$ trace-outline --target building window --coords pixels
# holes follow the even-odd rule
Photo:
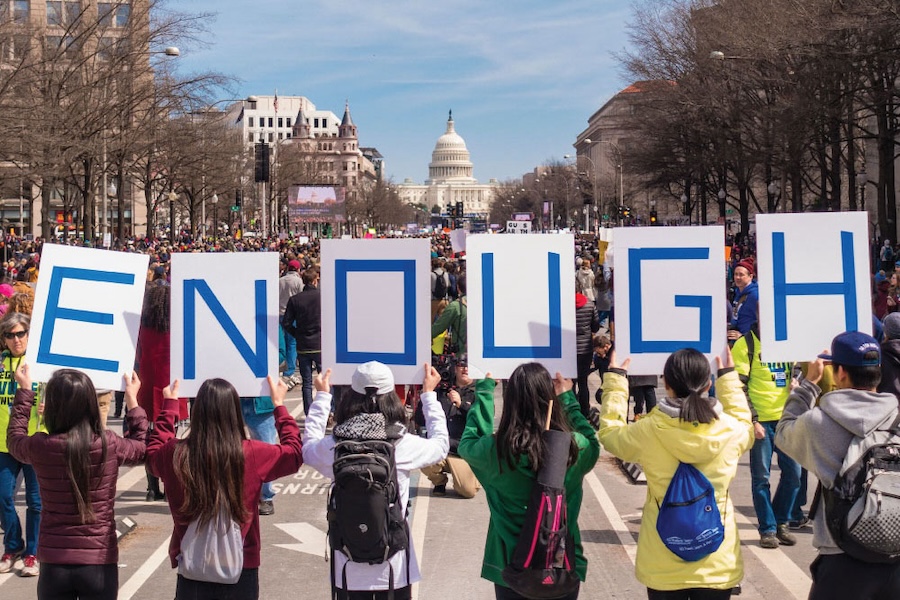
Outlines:
[[[262,132],[259,133],[258,141],[260,142],[264,142],[265,140],[265,134]]]
[[[293,133],[289,132],[288,131],[286,135],[287,139],[291,139],[292,135],[292,134]]]
[[[278,135],[278,139],[280,140],[284,139],[283,136],[284,134],[281,132],[279,132]]]
[[[274,133],[270,132],[268,135],[268,142],[274,142]]]
[[[130,4],[119,4],[116,10],[115,17],[115,27],[120,28],[124,28],[128,26],[130,18]]]
[[[323,118],[322,121],[322,128],[327,128],[328,126],[328,122],[327,118]]]
[[[279,117],[277,120],[278,122],[277,126],[280,128],[284,127],[283,126],[283,118]]]
[[[318,118],[314,118],[314,127],[317,128],[319,127],[319,120]]]
[[[101,27],[112,27],[115,10],[115,4],[108,2],[101,2],[97,4],[98,10],[99,23]]]
[[[286,119],[286,125],[289,129],[292,125],[291,124],[291,118],[289,117],[287,118]]]
[[[254,128],[254,117],[248,117],[248,127],[252,128],[253,126]]]
[[[273,119],[274,118],[270,117],[268,119],[268,127],[271,128],[273,127]]]
[[[29,22],[30,8],[30,4],[29,0],[2,0],[0,3],[0,23],[6,23],[13,21],[18,24],[25,24]]]
[[[53,26],[62,26],[63,24],[62,1],[58,1],[48,0],[46,4],[47,24]]]
[[[250,142],[252,143],[254,139],[254,135],[251,131],[248,135],[248,142]]]

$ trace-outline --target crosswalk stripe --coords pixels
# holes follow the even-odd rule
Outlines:
[[[625,524],[612,501],[594,471],[590,471],[585,478],[594,495],[597,499],[606,517],[624,549],[632,564],[636,562],[636,554],[637,544],[633,536]]]
[[[119,590],[118,597],[119,600],[130,600],[141,588],[146,581],[150,578],[163,562],[168,559],[168,549],[171,537],[170,535],[139,568]]]
[[[757,525],[740,512],[735,511],[741,543],[745,550],[749,550],[778,580],[780,584],[786,588],[795,599],[802,600],[807,599],[811,585],[811,577],[802,569],[781,550],[764,549],[759,546],[759,539]]]

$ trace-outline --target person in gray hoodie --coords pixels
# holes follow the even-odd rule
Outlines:
[[[898,413],[898,400],[893,394],[875,392],[881,376],[881,348],[874,338],[861,332],[843,332],[833,339],[830,354],[826,351],[810,364],[807,375],[791,393],[776,429],[776,445],[818,478],[822,486],[830,487],[841,468],[849,447],[855,437],[865,437],[875,431],[889,428]],[[835,599],[874,600],[900,597],[900,565],[866,563],[844,554],[832,538],[825,522],[824,506],[820,506],[814,517],[813,543],[819,554],[810,567],[813,580],[809,600],[828,600]],[[821,391],[817,384],[821,379],[825,362],[832,362],[836,389],[819,397]]]

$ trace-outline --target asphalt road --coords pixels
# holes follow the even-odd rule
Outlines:
[[[489,514],[483,493],[468,501],[455,495],[449,485],[447,497],[431,497],[429,480],[416,474],[411,482],[412,534],[423,575],[413,597],[428,600],[486,600],[494,598],[492,585],[480,578],[480,567]],[[325,509],[328,481],[305,466],[297,474],[277,481],[276,514],[261,518],[263,550],[260,574],[261,598],[298,600],[329,598],[328,566],[325,560]],[[647,486],[631,483],[612,456],[603,452],[597,465],[585,481],[586,492],[579,522],[590,567],[580,597],[587,600],[605,598],[640,599],[647,593],[634,577],[634,560],[642,506]],[[174,598],[176,574],[170,567],[167,552],[171,521],[166,502],[145,502],[144,468],[139,467],[120,471],[116,517],[130,519],[137,525],[120,539],[120,599],[159,600]],[[797,532],[798,545],[770,550],[760,549],[750,491],[749,454],[745,456],[730,493],[736,509],[746,570],[741,598],[749,600],[768,598],[780,600],[806,599],[810,583],[808,567],[815,556],[810,528]],[[14,600],[36,597],[36,579],[0,574],[0,598]],[[290,393],[287,406],[302,421],[299,390]],[[24,502],[20,496],[18,504],[24,521]],[[773,480],[777,482],[777,468],[773,465]]]

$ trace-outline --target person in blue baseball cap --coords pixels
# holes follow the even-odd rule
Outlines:
[[[776,443],[782,450],[819,479],[823,489],[831,489],[855,438],[875,438],[891,428],[898,416],[898,398],[890,393],[876,392],[881,378],[881,347],[873,336],[860,332],[843,332],[833,339],[830,350],[826,350],[810,363],[806,376],[791,393],[776,431]],[[832,536],[826,523],[826,508],[820,505],[813,516],[813,545],[819,552],[810,569],[813,581],[809,600],[822,600],[836,598],[900,598],[900,563],[865,562],[845,553]],[[826,360],[833,365],[835,390],[821,395],[819,385]]]

